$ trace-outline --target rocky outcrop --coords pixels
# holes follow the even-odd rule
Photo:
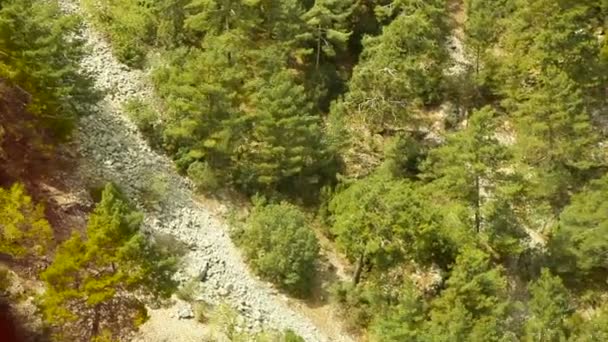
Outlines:
[[[152,150],[146,143],[133,124],[125,117],[122,107],[126,100],[135,98],[149,100],[153,93],[145,84],[146,76],[144,72],[129,69],[113,58],[109,45],[86,24],[82,31],[89,53],[82,63],[83,71],[89,73],[96,80],[96,87],[107,94],[87,116],[81,119],[77,139],[83,160],[81,173],[87,175],[94,175],[99,179],[110,180],[116,183],[134,200],[142,203],[142,195],[146,185],[146,178],[152,174],[162,176],[167,183],[168,192],[158,204],[147,210],[139,206],[146,213],[145,228],[148,232],[168,234],[183,242],[188,248],[183,260],[183,266],[177,276],[183,283],[194,280],[199,283],[196,299],[212,303],[227,302],[240,311],[247,321],[246,326],[253,331],[265,325],[279,330],[291,329],[308,341],[328,341],[307,318],[290,309],[283,298],[269,286],[252,276],[238,251],[227,234],[227,227],[216,214],[192,200],[191,183],[177,174],[170,160]],[[65,11],[80,12],[77,1],[63,0],[62,5]]]

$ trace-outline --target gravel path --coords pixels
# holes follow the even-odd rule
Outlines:
[[[245,328],[256,331],[265,325],[279,330],[291,329],[307,341],[330,341],[308,319],[290,309],[286,304],[286,298],[250,274],[239,252],[227,234],[227,226],[212,212],[193,201],[190,182],[176,174],[171,161],[151,150],[132,123],[124,115],[122,105],[131,98],[150,99],[153,93],[145,84],[146,75],[140,71],[130,70],[114,58],[108,44],[86,24],[82,33],[90,51],[82,63],[83,70],[95,77],[96,87],[107,92],[106,97],[98,103],[92,114],[82,119],[76,139],[84,160],[81,172],[103,179],[115,181],[132,198],[136,200],[141,197],[145,177],[151,174],[160,175],[166,179],[169,191],[165,199],[152,210],[145,210],[146,217],[145,224],[147,230],[171,235],[189,246],[183,266],[178,275],[183,282],[199,278],[200,291],[196,294],[198,298],[212,303],[227,302],[239,311],[245,318]],[[77,0],[59,0],[65,12],[82,13]]]

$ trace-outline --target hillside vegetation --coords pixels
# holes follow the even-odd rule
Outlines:
[[[238,194],[251,199],[249,216],[235,219],[232,235],[254,273],[294,297],[308,298],[324,283],[350,332],[362,341],[604,341],[608,339],[608,105],[608,2],[603,0],[154,0],[81,0],[89,19],[111,44],[114,55],[129,67],[147,71],[156,98],[127,102],[124,109],[151,147],[173,159],[177,171],[190,178],[201,194]],[[117,188],[107,185],[85,230],[60,243],[49,266],[40,276],[47,290],[38,303],[50,327],[71,326],[55,338],[104,341],[123,337],[145,320],[144,300],[168,297],[176,285],[171,278],[176,266],[174,258],[139,232],[141,217]],[[65,139],[88,103],[96,98],[87,78],[76,70],[83,51],[75,33],[77,18],[60,14],[53,2],[0,0],[0,85],[25,98],[33,132],[44,130],[56,144]],[[36,258],[53,248],[53,235],[42,208],[28,196],[17,175],[9,174],[0,187],[0,252],[13,259]],[[347,262],[351,279],[330,281],[321,278],[321,234]],[[20,125],[10,124],[0,121],[0,137],[14,137]],[[274,339],[292,339],[291,333]]]

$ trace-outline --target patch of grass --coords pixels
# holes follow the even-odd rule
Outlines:
[[[11,286],[12,280],[8,268],[2,265],[0,265],[0,295],[4,294],[9,290],[7,289]]]
[[[137,127],[140,132],[148,141],[153,148],[158,148],[161,144],[161,138],[159,134],[159,122],[158,115],[154,109],[148,104],[138,99],[130,100],[125,104],[124,109],[130,119]]]
[[[177,256],[184,256],[187,252],[187,244],[175,238],[173,235],[159,232],[153,234],[153,238],[158,249],[170,255]]]
[[[166,176],[162,174],[155,174],[151,172],[144,176],[144,185],[142,193],[143,197],[144,204],[149,207],[151,207],[164,201],[166,197],[169,190],[169,186],[168,181]]]
[[[197,190],[201,192],[212,191],[219,189],[220,185],[220,181],[216,174],[209,165],[203,162],[193,162],[188,168],[187,173],[190,179],[193,181],[197,188]]]
[[[209,304],[203,301],[198,301],[193,304],[193,309],[195,316],[196,320],[201,323],[208,323],[211,315],[212,306]]]
[[[193,279],[177,290],[176,295],[178,298],[184,301],[189,302],[194,302],[197,289],[198,289],[198,281],[195,279]]]

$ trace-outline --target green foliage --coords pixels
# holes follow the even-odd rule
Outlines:
[[[176,296],[180,299],[184,301],[192,303],[195,299],[196,291],[197,293],[199,283],[200,283],[199,279],[192,279],[185,284],[180,287],[176,292]]]
[[[125,105],[125,110],[132,122],[136,125],[139,130],[152,146],[157,146],[161,143],[161,139],[158,135],[159,129],[159,122],[157,113],[154,110],[149,104],[145,103],[141,100],[130,100]]]
[[[174,155],[180,168],[185,171],[190,163],[203,158],[211,165],[218,168],[226,168],[238,137],[240,123],[236,120],[242,114],[238,107],[239,94],[233,90],[240,89],[236,86],[244,75],[243,70],[233,65],[230,60],[240,58],[235,49],[236,41],[227,35],[206,40],[205,51],[195,50],[189,51],[179,50],[169,55],[168,66],[156,69],[154,79],[160,96],[165,99],[167,107],[167,124],[163,132],[165,149]]]
[[[110,329],[115,332],[133,329],[134,323],[146,315],[142,300],[146,298],[155,298],[168,297],[173,290],[174,284],[171,277],[175,269],[175,260],[161,253],[138,231],[143,216],[131,208],[117,189],[111,185],[107,185],[103,192],[101,200],[89,218],[85,239],[76,232],[58,248],[54,261],[41,275],[48,289],[41,297],[41,305],[45,320],[50,324],[61,328],[63,334],[81,334],[84,327],[87,338],[94,338],[100,335],[103,329]],[[120,310],[121,315],[116,315],[116,310]]]
[[[443,79],[442,73],[447,61],[445,22],[446,18],[444,0],[425,2],[409,6],[384,28],[380,36],[363,39],[364,48],[360,61],[354,69],[352,78],[349,85],[350,90],[345,99],[349,114],[360,115],[373,127],[380,127],[405,124],[411,117],[412,109],[418,105],[434,103],[440,99]],[[409,0],[403,3],[410,4]]]
[[[480,233],[488,237],[492,246],[505,255],[518,254],[524,249],[519,240],[525,236],[523,229],[514,212],[511,195],[508,189],[513,177],[505,171],[511,160],[509,148],[498,140],[496,132],[500,132],[501,122],[492,108],[484,107],[471,114],[464,129],[447,135],[445,143],[429,152],[428,158],[423,165],[425,177],[433,180],[432,186],[450,200],[464,204],[473,220],[470,225],[476,233]]]
[[[191,39],[185,27],[186,13],[184,9],[190,0],[157,0],[149,3],[153,17],[153,21],[155,29],[155,42],[157,46],[169,48],[178,47],[180,43],[185,42]]]
[[[291,330],[286,330],[284,333],[284,342],[305,342],[305,340],[301,337],[295,333]]]
[[[56,1],[42,2],[34,0],[8,0],[3,2],[0,11],[0,76],[22,89],[29,97],[28,110],[37,116],[43,124],[51,128],[58,137],[63,138],[69,135],[78,116],[84,113],[88,103],[95,98],[90,90],[91,82],[78,72],[78,63],[82,55],[81,42],[77,37],[78,19],[72,16],[62,15]]]
[[[313,5],[302,17],[306,24],[308,32],[300,34],[298,38],[302,40],[308,40],[314,43],[315,67],[318,71],[321,63],[321,57],[330,58],[336,57],[338,51],[344,51],[352,33],[349,29],[348,20],[352,13],[355,5],[352,0],[316,0]]]
[[[591,182],[606,173],[605,94],[607,77],[606,0],[466,0],[460,3],[443,0],[356,1],[346,0],[158,0],[105,0],[88,7],[108,35],[121,60],[140,66],[151,47],[164,48],[152,74],[162,110],[157,115],[141,102],[127,105],[134,122],[153,144],[169,153],[182,173],[187,173],[201,191],[215,191],[225,184],[248,193],[283,198],[293,196],[306,203],[321,203],[320,217],[337,246],[354,265],[353,282],[336,285],[333,296],[346,312],[349,328],[367,330],[369,341],[564,341],[604,340],[605,309],[584,316],[601,303],[575,297],[592,287],[595,300],[605,282],[606,223],[604,199],[608,194],[608,176]],[[302,295],[309,289],[319,248],[303,214],[290,204],[257,205],[237,237],[256,272],[290,292]],[[287,339],[279,334],[238,334],[236,312],[220,307],[217,316],[224,316],[222,333],[233,340],[260,341]],[[546,266],[562,276],[566,285],[581,287],[572,293],[547,271],[525,286],[530,277]],[[433,272],[432,287],[425,283],[428,268],[451,276],[444,282]],[[555,228],[551,236],[542,236],[548,227]]]
[[[304,215],[295,207],[285,203],[280,204],[258,205],[247,220],[245,230],[239,239],[245,255],[248,259],[253,269],[263,277],[275,283],[289,292],[299,295],[309,294],[315,274],[315,264],[319,251],[319,245],[313,232],[307,223]]]
[[[596,273],[603,274],[608,268],[605,256],[608,251],[608,211],[606,199],[608,195],[608,175],[594,181],[581,192],[572,197],[571,204],[564,209],[549,246],[556,272],[573,276],[577,279],[583,279]]]
[[[39,256],[44,254],[53,238],[53,233],[51,227],[47,221],[44,214],[44,207],[39,204],[35,204],[32,199],[26,192],[25,188],[22,184],[16,183],[8,189],[0,188],[0,253],[8,255],[15,258],[21,258],[34,255]]]
[[[331,230],[337,244],[352,261],[358,260],[358,269],[369,262],[377,269],[382,270],[404,259],[422,263],[438,262],[442,264],[449,263],[453,251],[448,238],[442,234],[442,219],[440,214],[434,210],[432,204],[425,200],[425,195],[416,189],[414,184],[406,181],[393,181],[380,174],[356,182],[335,196],[328,207],[333,216]]]
[[[528,85],[532,85],[547,75],[556,75],[551,69],[557,69],[567,76],[561,77],[573,80],[580,89],[584,92],[583,96],[604,96],[597,93],[598,88],[605,80],[598,58],[600,46],[598,40],[594,35],[592,25],[580,25],[590,21],[595,14],[597,8],[593,1],[565,1],[535,0],[531,1],[517,0],[514,3],[514,11],[508,18],[506,29],[503,39],[504,49],[507,53],[504,59],[506,88],[510,92],[528,92],[528,89],[521,87],[523,81]]]
[[[157,70],[157,82],[161,94],[165,94],[171,117],[164,132],[166,149],[174,154],[180,167],[186,170],[194,161],[204,162],[216,172],[220,170],[226,179],[231,180],[242,189],[252,194],[256,191],[271,192],[284,189],[303,189],[318,186],[321,170],[331,159],[324,144],[318,120],[312,113],[312,106],[302,86],[296,83],[297,78],[288,71],[280,72],[268,79],[256,77],[243,86],[240,81],[249,71],[233,63],[242,59],[244,64],[249,57],[236,50],[237,45],[246,43],[228,33],[222,36],[206,40],[209,50],[191,52],[175,56],[175,67]],[[249,109],[245,111],[237,105],[239,101],[247,101]],[[204,171],[198,163],[193,172]],[[209,170],[202,173],[205,179]],[[250,91],[250,97],[242,97]]]
[[[6,266],[2,265],[0,265],[0,296],[4,296],[6,292],[10,287],[12,282],[11,275],[9,272],[9,270]]]
[[[168,180],[166,175],[161,174],[153,172],[149,172],[143,176],[143,180],[144,184],[142,191],[142,196],[146,205],[149,207],[162,203],[166,198],[170,189],[169,190],[169,185]]]
[[[605,341],[608,337],[608,310],[605,304],[602,307],[598,308],[594,315],[589,319],[582,319],[578,322],[579,324],[574,325],[575,331],[570,337],[569,341],[584,342],[596,342]]]
[[[227,304],[223,303],[215,307],[210,318],[210,324],[213,330],[213,331],[226,337],[230,341],[241,341],[242,335],[237,331],[238,325],[238,313],[232,308]]]
[[[395,342],[400,341],[423,341],[420,331],[426,315],[425,304],[421,296],[413,286],[408,283],[400,291],[397,304],[386,309],[372,322],[371,329],[371,341],[378,341]]]
[[[498,57],[493,54],[492,49],[496,46],[501,35],[505,29],[505,18],[512,10],[512,5],[513,1],[507,0],[466,0],[464,4],[466,11],[466,20],[463,27],[464,33],[464,42],[467,49],[469,60],[472,64],[471,69],[474,84],[477,92],[486,91],[490,90],[483,88],[497,87],[496,73],[497,61]]]
[[[84,0],[84,4],[95,20],[98,27],[104,30],[112,43],[114,53],[121,62],[133,67],[142,67],[147,53],[147,46],[153,42],[154,32],[153,19],[149,6],[147,6],[147,1],[134,1],[106,0],[100,1]]]
[[[517,99],[515,106],[515,122],[517,131],[516,152],[524,163],[533,167],[532,171],[533,177],[530,191],[533,196],[549,200],[554,207],[561,208],[568,199],[568,187],[576,187],[584,178],[586,171],[606,164],[603,154],[597,149],[598,135],[586,110],[581,90],[566,74],[552,69],[542,78],[538,87],[525,95],[526,99]]]
[[[568,290],[564,287],[560,278],[552,275],[549,270],[543,268],[540,278],[528,286],[531,294],[531,298],[528,304],[530,312],[530,316],[525,325],[525,341],[564,341],[567,335],[566,323],[566,319],[570,316],[571,306]]]
[[[377,290],[373,285],[367,286],[356,285],[351,282],[337,282],[331,289],[332,300],[338,304],[343,314],[343,319],[348,330],[356,331],[362,327],[366,327],[374,317],[375,315],[379,313],[377,305]]]
[[[425,146],[411,136],[407,135],[398,135],[387,146],[385,154],[385,166],[394,178],[410,178],[414,179],[419,176],[421,165],[426,156],[427,151]]]
[[[305,189],[309,186],[319,182],[317,170],[323,166],[325,150],[322,141],[322,134],[316,117],[312,115],[312,105],[306,97],[304,88],[296,84],[294,78],[288,70],[275,74],[269,81],[260,80],[253,86],[259,88],[253,97],[254,111],[246,117],[250,120],[251,129],[244,143],[239,149],[236,176],[236,182],[246,189],[274,190],[280,183],[289,188],[295,187]]]
[[[208,191],[212,191],[217,190],[220,186],[220,181],[212,168],[206,163],[197,161],[193,163],[188,167],[187,174],[189,178],[193,181],[199,191],[203,192]]]
[[[477,249],[465,248],[457,258],[449,279],[446,283],[447,287],[431,304],[430,321],[425,328],[425,333],[429,340],[450,341],[505,341],[512,333],[509,328],[509,310],[510,305],[507,293],[507,280],[501,268],[492,266],[488,255]]]
[[[193,310],[197,321],[204,324],[208,322],[211,309],[210,305],[204,302],[198,301],[193,304]]]

